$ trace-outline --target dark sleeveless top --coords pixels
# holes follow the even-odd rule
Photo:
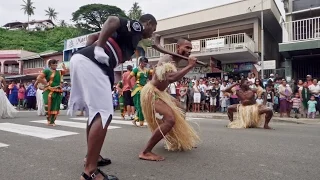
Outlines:
[[[119,64],[129,60],[134,53],[140,40],[142,39],[142,35],[143,27],[138,21],[130,20],[123,18],[119,17],[120,21],[120,26],[112,36],[108,39],[107,44],[103,47],[106,53],[110,58],[108,67],[106,64],[99,63],[95,58],[94,51],[96,45],[94,44],[86,47],[76,52],[75,54],[81,54],[85,56],[99,66],[105,73],[109,77],[112,89],[114,82],[114,68]]]

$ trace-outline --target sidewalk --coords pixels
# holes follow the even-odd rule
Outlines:
[[[271,118],[271,122],[282,122],[287,123],[304,124],[320,124],[320,118],[318,117],[314,119],[301,118],[297,119],[295,118],[291,118],[283,117],[285,118],[280,118],[278,113],[275,113],[272,119]],[[227,114],[219,113],[205,113],[207,112],[195,113],[187,112],[187,117],[196,118],[206,118],[219,119],[223,119],[228,120]],[[235,120],[236,116],[236,114],[234,117]]]

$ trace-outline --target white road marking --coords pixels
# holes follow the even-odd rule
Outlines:
[[[71,118],[69,119],[82,121],[86,121],[89,119],[86,117],[79,117],[75,118]],[[113,119],[124,119],[120,116],[113,116],[112,120]]]
[[[68,121],[56,120],[55,122],[57,126],[61,126],[72,127],[77,128],[86,129],[86,123],[72,122]],[[47,120],[39,120],[35,121],[32,121],[30,122],[45,124],[47,123]],[[108,129],[115,129],[120,128],[122,127],[114,126],[109,126]]]
[[[116,124],[129,125],[133,125],[131,121],[121,120],[113,120],[116,119],[121,119],[123,118],[119,116],[115,116],[111,122],[111,124]],[[72,120],[87,121],[87,118],[81,117],[77,118],[69,118]],[[144,121],[144,125],[147,125],[146,121],[145,123]]]
[[[8,147],[9,145],[8,144],[0,143],[0,148],[3,147]]]
[[[16,133],[18,134],[31,136],[45,139],[49,139],[54,138],[61,137],[65,136],[79,134],[75,132],[74,132],[58,130],[46,128],[37,127],[33,126],[24,125],[9,123],[0,123],[0,130]]]

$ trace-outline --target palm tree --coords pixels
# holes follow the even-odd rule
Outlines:
[[[57,18],[58,13],[55,11],[55,9],[49,7],[48,10],[45,10],[46,14],[46,16],[48,16],[50,20],[54,20],[52,19],[56,20]]]
[[[141,18],[142,12],[141,8],[137,2],[134,2],[134,3],[131,9],[129,10],[128,17],[132,19],[133,20],[139,20],[140,16]]]
[[[24,14],[27,14],[28,18],[28,30],[29,28],[29,19],[31,15],[34,15],[35,6],[34,8],[33,4],[35,3],[30,0],[23,0],[24,4],[20,6],[22,6],[21,10],[22,9],[24,12]]]
[[[67,27],[69,25],[64,21],[66,20],[61,20],[59,24],[61,28],[62,27]]]

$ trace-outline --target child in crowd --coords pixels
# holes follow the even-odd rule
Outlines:
[[[220,100],[221,100],[221,112],[224,113],[228,110],[227,109],[229,98],[229,93],[225,93],[227,92],[223,93],[223,95]]]
[[[119,104],[119,95],[117,90],[116,87],[114,87],[112,92],[113,102],[114,110],[116,110]]]
[[[274,96],[274,104],[273,108],[274,106],[274,110],[277,114],[279,111],[279,106],[280,108],[279,103],[279,97],[278,96]]]
[[[264,100],[263,100],[261,95],[260,94],[256,100],[256,103],[260,105],[262,105],[264,102]]]
[[[315,118],[316,110],[317,101],[315,101],[315,96],[311,95],[310,100],[306,103],[308,103],[308,117],[313,119]]]
[[[301,107],[301,100],[299,94],[300,93],[295,93],[295,97],[291,99],[291,100],[293,104],[292,103],[292,108],[295,114],[295,118],[299,119],[298,118],[299,110]]]
[[[273,109],[274,103],[274,94],[270,86],[267,86],[266,88],[266,92],[264,98],[265,96],[266,107]]]

